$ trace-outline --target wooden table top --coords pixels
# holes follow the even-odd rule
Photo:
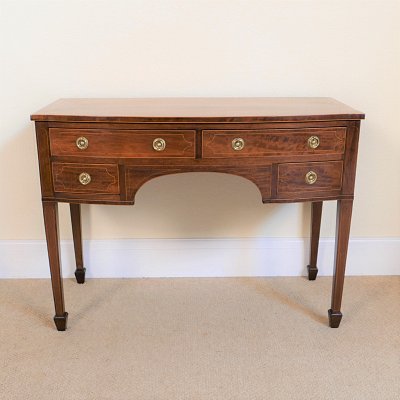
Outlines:
[[[67,122],[82,121],[127,122],[240,122],[296,121],[357,120],[364,118],[364,114],[350,107],[331,98],[322,97],[318,98],[302,98],[298,97],[288,98],[279,97],[275,98],[250,97],[238,98],[208,98],[194,97],[192,98],[123,98],[109,99],[91,98],[59,99],[31,115],[31,119],[37,121],[63,121]]]

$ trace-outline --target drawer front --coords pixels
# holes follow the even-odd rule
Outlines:
[[[181,130],[177,131],[165,130],[114,130],[92,129],[72,129],[50,128],[49,132],[50,136],[50,151],[53,156],[117,157],[130,158],[195,158],[195,131],[189,130]]]
[[[117,194],[120,192],[119,187],[118,166],[115,164],[85,164],[63,163],[53,163],[52,167],[54,192],[86,193],[107,194]]]
[[[287,195],[306,197],[311,197],[319,192],[329,193],[336,195],[341,191],[342,181],[343,161],[330,161],[328,162],[318,162],[298,163],[278,164],[277,192],[278,198]]]
[[[343,154],[345,148],[346,128],[342,127],[333,127],[330,128],[277,129],[263,130],[207,130],[203,131],[203,157],[208,158],[241,157],[253,157],[274,156],[320,154]]]

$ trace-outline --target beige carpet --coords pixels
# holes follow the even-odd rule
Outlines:
[[[71,279],[64,281],[69,324],[67,332],[56,332],[52,321],[53,311],[49,280],[0,280],[0,396],[1,400],[24,399],[34,400],[127,399],[151,400],[160,399],[236,399],[244,400],[273,399],[398,400],[400,396],[400,277],[347,277],[345,287],[342,325],[338,329],[330,329],[327,325],[331,278],[318,278],[314,283],[302,278],[277,278],[90,280],[84,285],[78,285]]]

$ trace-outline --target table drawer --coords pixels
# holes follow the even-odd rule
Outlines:
[[[132,158],[195,158],[195,131],[191,130],[117,130],[93,129],[74,129],[50,128],[49,132],[50,138],[50,145],[51,155],[56,156],[115,157]]]
[[[343,165],[343,161],[331,161],[327,162],[318,162],[298,163],[278,164],[277,194],[279,198],[288,194],[294,194],[303,197],[308,195],[311,197],[318,192],[328,192],[336,195],[341,190]]]
[[[332,127],[328,128],[277,129],[259,130],[203,130],[203,157],[208,158],[241,157],[261,157],[265,156],[321,154],[343,154],[345,148],[346,128],[342,127]]]
[[[86,164],[64,163],[53,163],[52,167],[53,177],[53,186],[55,192],[87,193],[106,194],[117,194],[120,192],[119,185],[118,166],[115,164]]]

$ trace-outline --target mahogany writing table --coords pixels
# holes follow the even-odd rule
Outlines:
[[[80,204],[134,204],[135,194],[144,183],[158,176],[188,172],[219,172],[238,175],[251,180],[259,189],[264,203],[311,202],[312,210],[310,263],[307,267],[309,280],[314,280],[318,274],[317,261],[322,205],[324,200],[337,200],[337,219],[336,242],[331,308],[328,312],[330,327],[338,327],[342,317],[341,304],[353,201],[360,121],[365,115],[331,98],[168,98],[136,99],[60,99],[30,116],[35,122],[38,151],[43,210],[55,308],[54,320],[58,330],[65,331],[68,314],[65,310],[60,259],[57,206],[59,201],[70,203],[76,266],[75,276],[78,283],[85,283],[85,269],[83,265]]]

